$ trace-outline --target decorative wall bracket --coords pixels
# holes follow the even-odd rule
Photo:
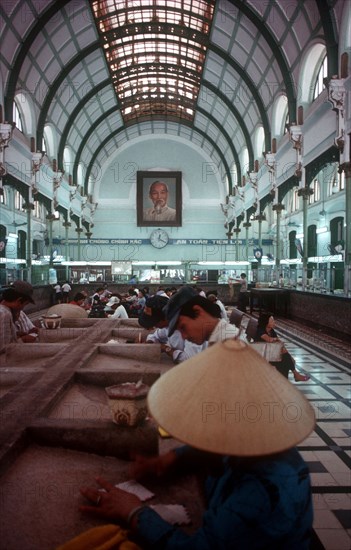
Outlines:
[[[290,140],[293,144],[293,148],[297,150],[297,151],[301,151],[303,139],[302,129],[300,125],[290,124],[289,129]]]
[[[72,201],[75,197],[77,193],[78,189],[78,186],[74,185],[70,185],[70,201]]]
[[[337,130],[338,134],[334,141],[339,150],[342,156],[344,154],[345,144],[345,121],[344,117],[346,93],[346,89],[344,83],[345,79],[334,76],[330,79],[325,79],[324,82],[327,88],[328,92],[328,100],[332,105],[333,110],[337,113]],[[341,162],[345,159],[342,157]]]

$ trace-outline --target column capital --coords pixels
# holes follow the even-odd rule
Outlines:
[[[23,209],[28,211],[30,210],[34,210],[34,203],[29,202],[25,202],[27,203],[24,203],[22,207],[23,207]]]
[[[273,211],[277,211],[275,212],[280,213],[284,210],[285,210],[285,206],[282,203],[278,203],[278,204],[273,205]]]
[[[235,228],[234,227],[233,232],[238,235],[241,231],[241,229],[239,228]]]
[[[344,172],[346,178],[350,178],[351,176],[351,162],[345,162],[339,166],[339,173],[340,173]]]
[[[249,222],[245,222],[244,224],[243,222],[243,227],[246,228],[252,227],[250,226],[253,225]]]
[[[260,221],[258,222],[266,221],[266,218],[265,214],[260,214],[262,213],[255,215],[254,217],[254,221]]]
[[[301,187],[303,188],[298,189],[298,196],[301,197],[301,196],[305,199],[309,198],[315,192],[309,187]]]
[[[76,226],[75,230],[77,233],[81,233],[85,230],[83,228],[77,227]]]
[[[69,222],[63,222],[63,227],[67,228],[71,227],[71,223]]]

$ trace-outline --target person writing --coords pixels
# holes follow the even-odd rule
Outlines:
[[[175,330],[171,336],[168,335],[168,322],[165,315],[164,308],[168,304],[169,298],[161,295],[156,295],[146,299],[146,304],[142,313],[139,317],[139,324],[144,328],[148,329],[155,328],[154,332],[148,334],[146,338],[146,343],[157,343],[161,345],[161,351],[166,353],[172,359],[175,364],[177,364],[204,350],[207,346],[206,342],[200,345],[197,345],[183,338],[179,331]],[[192,289],[188,288],[189,297],[197,294]]]
[[[169,190],[167,185],[163,182],[159,181],[155,181],[150,185],[149,192],[149,198],[153,204],[153,206],[143,211],[143,217],[144,221],[176,221],[176,210],[168,206],[168,200]]]
[[[99,477],[95,486],[81,488],[81,493],[89,502],[80,506],[80,510],[128,526],[134,541],[142,548],[156,548],[160,550],[221,549],[252,549],[309,550],[313,517],[310,478],[307,466],[295,447],[311,433],[315,425],[314,411],[305,397],[244,342],[236,339],[217,343],[161,376],[148,393],[148,408],[153,419],[175,438],[186,444],[163,455],[152,457],[141,457],[134,463],[132,476],[136,479],[152,474],[161,479],[168,472],[167,482],[173,481],[178,471],[205,473],[206,506],[200,526],[191,535],[165,520],[152,508],[143,504],[138,497],[113,486],[109,481]],[[292,402],[298,411],[293,420],[285,413]],[[255,422],[250,412],[249,407],[255,406]]]

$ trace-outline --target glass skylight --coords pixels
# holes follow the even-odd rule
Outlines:
[[[98,30],[102,40],[107,62],[125,123],[149,119],[162,118],[193,120],[214,10],[215,0],[94,0],[92,4]]]

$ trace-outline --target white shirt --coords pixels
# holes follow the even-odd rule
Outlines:
[[[221,318],[227,321],[227,322],[229,321],[228,317],[227,312],[224,305],[220,300],[216,300],[216,302],[215,303],[220,307],[221,311]]]
[[[109,315],[110,320],[111,319],[120,318],[128,318],[128,315],[126,310],[124,306],[122,304],[118,306],[112,315]]]
[[[146,339],[147,342],[159,343],[169,345],[173,349],[172,358],[175,363],[180,363],[202,351],[207,348],[207,342],[201,345],[198,345],[182,338],[180,331],[175,330],[171,337],[168,337],[168,327],[156,329],[153,333],[148,335]]]
[[[218,323],[213,331],[210,336],[208,343],[209,345],[226,340],[227,339],[239,338],[245,341],[247,340],[244,334],[240,335],[240,330],[234,325],[229,323],[222,318]]]
[[[71,287],[68,283],[64,283],[62,286],[62,291],[68,293],[71,291]]]
[[[18,332],[25,333],[30,333],[31,329],[35,328],[35,326],[29,318],[25,313],[22,309],[17,320],[15,323]]]

